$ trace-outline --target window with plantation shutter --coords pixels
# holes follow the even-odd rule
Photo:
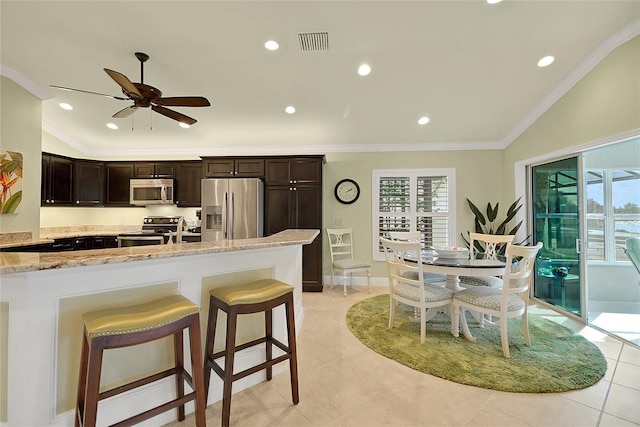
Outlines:
[[[455,225],[455,169],[408,169],[406,170],[373,170],[373,188],[375,193],[372,198],[374,205],[372,210],[374,217],[372,223],[374,228],[372,233],[374,250],[373,259],[378,260],[385,260],[379,241],[379,237],[388,237],[390,231],[420,231],[422,247],[439,246],[448,246],[455,241],[456,232]]]

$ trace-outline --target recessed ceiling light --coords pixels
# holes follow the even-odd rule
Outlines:
[[[362,76],[365,76],[371,73],[371,67],[367,64],[362,64],[358,69],[358,74]]]
[[[485,1],[489,4],[496,4],[501,2],[503,0],[487,0]]]
[[[552,56],[546,56],[542,58],[537,62],[538,67],[545,67],[553,63],[555,58]]]
[[[62,109],[67,110],[73,110],[73,108],[70,104],[66,103],[60,103],[59,105]]]
[[[264,43],[266,44],[264,45],[266,49],[273,51],[277,50],[279,48],[279,44],[275,41],[274,40],[270,40]]]
[[[179,126],[186,129],[190,128],[190,125],[186,123],[180,122],[179,121]]]
[[[295,113],[296,110],[295,107],[291,106],[287,106],[285,109],[285,112],[289,114],[291,114]]]
[[[430,122],[430,121],[429,117],[425,116],[424,116],[420,118],[419,117],[418,124],[423,125],[424,125]]]
[[[118,129],[118,126],[116,124],[112,123],[107,123],[107,127],[114,130]]]

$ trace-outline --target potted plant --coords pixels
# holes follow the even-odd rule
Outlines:
[[[522,206],[520,203],[521,197],[514,201],[507,210],[506,217],[501,221],[497,220],[499,208],[499,204],[497,201],[494,206],[489,202],[486,207],[486,217],[483,213],[473,202],[467,199],[468,204],[475,217],[474,222],[474,231],[481,234],[502,235],[515,235],[521,226],[523,221],[518,222],[513,228],[507,231],[508,226]],[[467,235],[460,234],[468,248],[470,244],[467,231]],[[484,250],[480,243],[476,241],[475,246],[476,250],[483,252]],[[504,254],[506,250],[506,246],[501,246],[498,251],[500,254]],[[520,242],[515,244],[521,245],[527,243],[528,237]]]

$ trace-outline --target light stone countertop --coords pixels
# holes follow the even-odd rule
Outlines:
[[[196,255],[247,250],[281,246],[311,244],[318,234],[320,230],[296,229],[283,231],[267,237],[209,242],[198,242],[164,245],[155,245],[120,248],[45,253],[7,252],[0,253],[0,274],[22,273],[33,271],[118,263]]]
[[[23,246],[52,243],[57,239],[86,237],[101,236],[117,236],[122,233],[141,232],[140,226],[124,226],[117,229],[110,228],[96,229],[92,229],[85,227],[58,227],[41,230],[39,239],[32,239],[31,233],[7,233],[3,235],[3,239],[0,239],[0,249],[11,248]],[[196,233],[187,231],[183,231],[181,236],[201,236],[201,233]]]

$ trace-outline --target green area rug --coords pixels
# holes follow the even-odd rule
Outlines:
[[[499,327],[480,328],[475,320],[468,321],[471,332],[478,339],[476,344],[469,342],[460,334],[459,338],[453,337],[450,331],[450,317],[446,314],[440,313],[427,323],[426,343],[420,344],[420,324],[410,320],[414,309],[400,304],[396,312],[394,328],[388,329],[389,295],[381,295],[361,301],[350,308],[346,317],[348,327],[361,342],[378,353],[416,370],[455,382],[484,388],[510,392],[539,393],[559,392],[584,388],[594,384],[602,378],[606,371],[607,365],[605,358],[596,346],[569,329],[536,315],[529,315],[529,326],[532,343],[530,347],[525,346],[520,319],[509,319],[510,360],[503,357]]]

